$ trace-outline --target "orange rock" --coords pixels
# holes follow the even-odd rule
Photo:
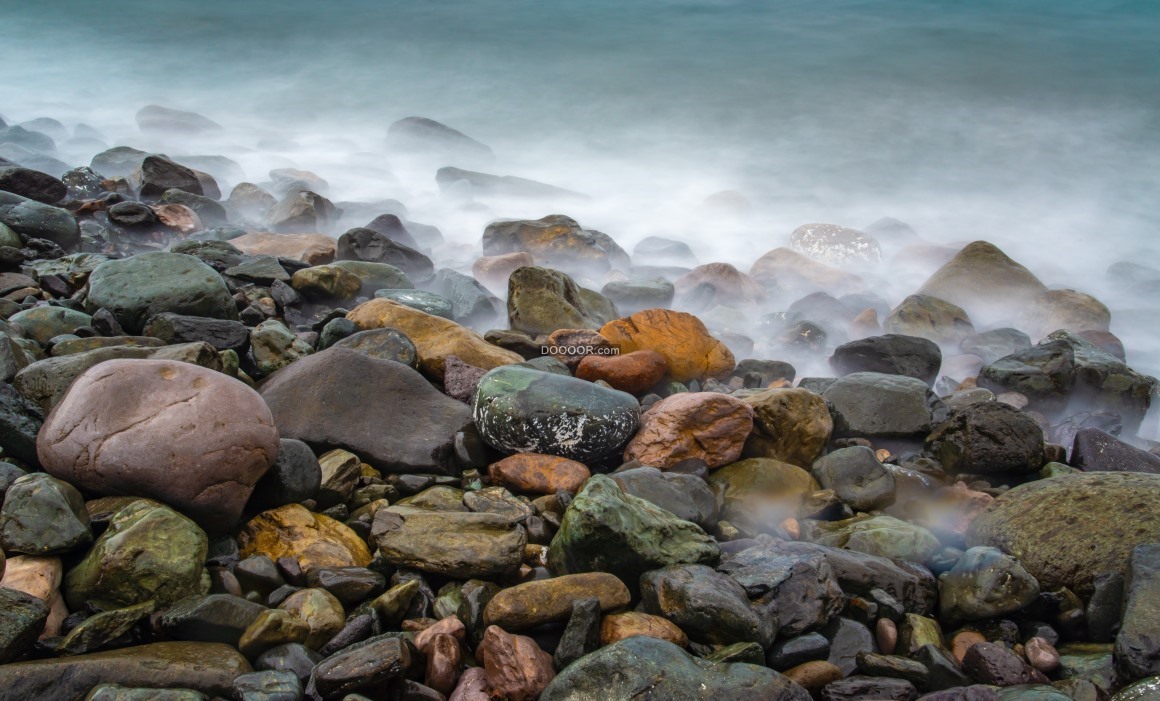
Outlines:
[[[475,260],[472,266],[472,274],[475,279],[489,289],[501,296],[506,295],[510,274],[519,268],[535,265],[534,257],[529,253],[521,251],[499,255],[481,257]]]
[[[665,618],[654,615],[631,611],[603,616],[601,624],[601,644],[606,645],[635,636],[643,636],[657,638],[671,642],[681,647],[686,647],[689,641],[685,633],[675,624]]]
[[[238,535],[241,557],[263,553],[275,561],[281,557],[295,558],[303,572],[320,567],[367,567],[372,558],[366,543],[344,524],[321,514],[314,514],[299,504],[291,504],[261,513],[243,526]]]
[[[785,676],[805,689],[813,698],[819,698],[822,690],[825,686],[844,677],[842,670],[834,664],[823,660],[815,660],[798,665],[784,672]]]
[[[973,631],[962,631],[955,635],[951,642],[951,651],[953,656],[961,665],[968,650],[976,644],[986,642],[986,638],[980,633]]]
[[[603,380],[616,389],[635,395],[643,394],[660,382],[668,371],[668,366],[664,356],[654,350],[641,350],[620,355],[587,355],[580,361],[575,373],[576,377],[590,381]]]
[[[504,698],[510,701],[534,701],[555,676],[551,655],[545,652],[529,637],[509,634],[495,625],[487,627],[475,655],[484,667],[487,690],[493,698]]]
[[[611,321],[600,329],[600,333],[624,354],[640,350],[653,350],[665,357],[671,378],[680,382],[725,376],[735,368],[734,355],[721,341],[710,335],[706,327],[696,316],[682,312],[662,309],[648,309],[624,318]]]
[[[231,240],[230,243],[248,255],[265,254],[301,260],[311,265],[320,265],[334,261],[336,246],[336,240],[322,233],[287,234],[268,232],[253,232]]]
[[[489,474],[493,481],[513,491],[540,494],[554,494],[560,490],[577,493],[590,475],[589,469],[581,463],[561,457],[534,453],[522,453],[512,455],[489,466]]]
[[[362,330],[386,327],[397,329],[406,335],[416,347],[422,369],[427,375],[442,381],[446,358],[453,355],[469,365],[489,370],[501,366],[525,361],[522,356],[490,344],[478,334],[452,321],[431,315],[388,299],[381,298],[368,301],[354,308],[346,316]]]
[[[663,469],[669,468],[686,459],[697,458],[705,461],[711,469],[735,462],[740,458],[746,439],[753,428],[754,410],[744,402],[729,395],[712,392],[676,394],[657,402],[642,416],[640,429],[627,445],[624,454],[625,461],[638,460],[643,464]]]
[[[677,295],[685,294],[702,284],[708,283],[717,290],[718,297],[744,304],[756,304],[764,301],[769,297],[766,289],[749,276],[727,263],[711,263],[694,268],[673,282]]]

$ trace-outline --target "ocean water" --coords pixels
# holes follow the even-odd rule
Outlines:
[[[785,244],[794,226],[814,220],[860,227],[886,215],[908,222],[927,243],[944,244],[990,239],[1054,287],[1071,287],[1097,294],[1116,312],[1113,327],[1146,370],[1160,370],[1156,302],[1126,292],[1104,273],[1118,259],[1155,265],[1160,224],[1160,2],[1145,0],[979,0],[965,4],[930,0],[639,0],[564,2],[510,0],[282,2],[210,0],[189,3],[0,0],[0,114],[12,123],[44,115],[97,128],[105,143],[229,156],[257,183],[271,166],[313,169],[330,182],[332,200],[396,198],[409,206],[412,219],[434,223],[469,256],[490,218],[564,213],[612,235],[628,249],[644,235],[666,235],[689,241],[702,261],[725,260],[744,270],[763,252]],[[493,147],[498,158],[489,171],[537,179],[591,195],[585,203],[481,202],[469,207],[440,193],[432,171],[391,161],[383,142],[390,123],[412,114],[438,119]],[[199,112],[227,127],[213,144],[152,141],[138,132],[132,115],[149,102]],[[916,289],[927,272],[889,266],[877,274],[891,303]],[[704,198],[722,190],[739,191],[752,205],[744,214],[705,208]],[[72,156],[85,163],[96,146],[81,145]]]

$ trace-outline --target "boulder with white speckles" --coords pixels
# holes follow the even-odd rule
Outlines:
[[[509,454],[528,452],[552,454],[590,464],[618,455],[639,426],[639,404],[632,395],[574,378],[514,365],[495,368],[481,379],[473,399],[474,419],[482,437],[492,447]]]

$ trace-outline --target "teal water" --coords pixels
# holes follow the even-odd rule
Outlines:
[[[386,126],[413,113],[442,120],[495,147],[501,172],[534,177],[593,194],[596,202],[571,213],[627,241],[664,232],[702,242],[705,259],[751,260],[783,240],[797,223],[820,219],[859,227],[884,215],[904,219],[933,243],[991,238],[1051,282],[1098,291],[1108,263],[1126,258],[1148,263],[1160,222],[1160,3],[1153,0],[982,0],[968,3],[910,0],[750,1],[654,0],[563,2],[512,0],[281,2],[208,0],[192,4],[120,0],[102,3],[4,0],[0,5],[0,56],[5,73],[0,112],[11,121],[44,115],[96,125],[112,143],[136,143],[132,114],[149,101],[198,111],[237,131],[232,156],[250,170],[266,166],[253,146],[260,136],[295,137],[304,149],[275,163],[315,169],[356,196],[390,196],[418,203],[435,189],[429,173],[397,173],[368,185],[367,169],[347,169],[343,154],[361,153],[361,165],[380,156]],[[757,216],[738,227],[699,218],[693,227],[686,209],[722,189],[737,189],[753,202]],[[442,222],[467,243],[479,241],[478,221]],[[544,214],[529,211],[491,211],[491,215]],[[428,220],[441,217],[432,199]]]

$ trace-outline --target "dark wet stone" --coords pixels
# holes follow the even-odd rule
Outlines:
[[[874,636],[866,626],[848,618],[836,618],[822,632],[830,641],[829,655],[827,661],[837,666],[847,675],[853,673],[857,667],[857,657],[859,653],[867,652],[872,653],[876,651]]]
[[[1093,578],[1093,591],[1088,603],[1085,616],[1089,639],[1094,642],[1103,643],[1111,641],[1121,619],[1124,597],[1124,575],[1118,572],[1102,572]]]
[[[640,577],[641,605],[644,612],[665,617],[680,627],[692,641],[712,645],[727,645],[739,642],[756,642],[764,648],[771,644],[778,628],[776,616],[761,616],[751,607],[745,590],[734,580],[704,565],[674,565],[645,573]]]
[[[235,650],[223,644],[180,642],[161,642],[144,645],[65,658],[31,661],[0,666],[0,686],[6,698],[28,701],[80,701],[98,683],[113,683],[132,688],[144,687],[188,689],[214,696],[229,697],[234,678],[252,670],[245,658]]]
[[[926,668],[928,674],[925,688],[931,690],[941,690],[970,685],[970,679],[963,673],[958,664],[946,651],[934,644],[925,644],[912,654],[912,658],[916,660]]]
[[[819,632],[811,632],[776,642],[769,650],[766,657],[766,662],[768,666],[779,671],[783,671],[810,661],[827,659],[829,655],[829,640]]]
[[[1160,675],[1160,637],[1156,636],[1160,628],[1160,543],[1136,546],[1132,551],[1125,583],[1125,593],[1126,605],[1123,613],[1121,627],[1115,642],[1114,656],[1117,668],[1123,677],[1133,679]]]
[[[350,607],[383,591],[386,581],[382,575],[362,567],[341,567],[337,568],[314,568],[307,575],[307,586],[325,589],[335,596],[346,607]]]
[[[834,422],[834,436],[876,438],[925,436],[936,422],[945,416],[945,409],[940,401],[922,380],[901,376],[867,372],[858,372],[837,379],[822,392],[823,398],[830,404]]]
[[[245,674],[236,678],[233,683],[233,698],[237,701],[298,701],[302,699],[303,687],[302,683],[292,671],[283,671],[267,670]]]
[[[0,665],[7,663],[29,652],[43,630],[49,614],[49,607],[38,598],[20,591],[0,587]]]
[[[913,701],[918,698],[918,692],[911,682],[900,679],[893,679],[864,676],[855,676],[829,683],[822,691],[821,701],[859,701],[867,699],[878,701]]]
[[[226,319],[217,319],[195,316],[189,316],[166,312],[149,317],[141,333],[163,340],[167,344],[206,342],[220,350],[232,349],[243,357],[249,349],[250,339],[250,329],[240,322]]]
[[[571,615],[554,653],[553,662],[557,671],[562,670],[575,661],[598,650],[601,645],[600,631],[602,612],[599,599],[590,598],[573,601]]]
[[[290,671],[297,677],[302,685],[306,684],[315,665],[323,660],[323,656],[299,643],[291,643],[278,646],[264,652],[255,660],[254,669],[261,670]]]
[[[144,158],[141,163],[141,178],[140,195],[144,200],[153,201],[160,199],[165,192],[170,189],[176,189],[199,195],[204,195],[202,184],[193,170],[172,161],[162,156],[150,155]]]
[[[1160,456],[1134,447],[1097,428],[1080,428],[1075,435],[1071,456],[1070,465],[1088,472],[1100,471],[1160,473]]]
[[[1044,463],[1044,443],[1042,430],[1032,417],[1006,404],[998,402],[983,402],[968,406],[956,412],[945,422],[936,427],[927,440],[927,450],[939,460],[948,472],[980,474],[1026,473],[1037,472]]]
[[[336,260],[347,260],[389,264],[400,270],[416,281],[426,280],[434,275],[434,266],[430,258],[411,247],[398,242],[385,235],[371,229],[354,228],[341,235],[336,244]]]
[[[414,654],[412,645],[404,639],[389,634],[376,637],[351,646],[319,662],[312,675],[307,690],[308,694],[312,691],[327,701],[340,699],[348,694],[377,689],[392,680],[402,678],[410,669]]]
[[[1034,683],[1046,683],[1046,677],[1033,669],[1016,654],[1002,645],[983,641],[969,648],[963,660],[963,671],[977,682],[1002,687]]]
[[[724,556],[719,569],[741,585],[761,615],[777,619],[778,635],[782,637],[793,636],[824,626],[841,611],[845,598],[826,556],[820,553],[779,554],[760,548],[752,548]]]
[[[639,467],[615,472],[611,476],[626,493],[645,500],[672,513],[682,519],[696,523],[704,528],[711,528],[716,523],[717,507],[715,497],[703,478],[694,475],[671,471],[664,471],[651,467]]]
[[[324,656],[330,656],[354,644],[368,639],[382,631],[377,614],[372,611],[364,614],[352,614],[340,630],[324,645],[319,649],[319,653]]]
[[[473,402],[475,422],[483,439],[491,446],[504,452],[538,452],[574,459],[587,465],[617,455],[639,425],[639,405],[632,395],[581,380],[510,365],[493,369],[480,380]]]
[[[1066,413],[1070,407],[1109,411],[1121,415],[1126,435],[1134,434],[1151,402],[1151,394],[1157,383],[1157,379],[1137,373],[1117,358],[1069,331],[1056,331],[1033,348],[1012,354],[983,367],[978,378],[979,385],[996,392],[1017,391],[1030,398],[1032,408],[1048,413]]]
[[[61,180],[51,175],[27,168],[19,167],[1,167],[0,172],[0,190],[19,195],[41,203],[52,205],[65,198],[68,192],[68,188]]]
[[[280,442],[280,448],[275,462],[257,483],[247,505],[247,510],[257,512],[279,507],[286,504],[301,502],[314,497],[318,490],[321,482],[321,469],[317,459],[308,445],[296,439],[282,438]]]
[[[83,497],[72,485],[43,473],[33,473],[17,479],[6,489],[0,514],[0,542],[5,552],[38,555],[63,554],[89,544],[93,539]]]
[[[861,339],[849,342],[837,347],[830,359],[830,365],[839,376],[865,371],[913,377],[930,384],[935,380],[942,362],[942,355],[937,344],[925,338],[892,334]]]
[[[418,356],[415,346],[407,336],[397,329],[389,328],[380,328],[360,331],[337,341],[332,345],[338,347],[347,348],[380,360],[389,360],[401,363],[413,368],[418,368]]]
[[[437,391],[416,371],[400,363],[376,359],[340,345],[299,360],[278,372],[262,386],[261,393],[272,411],[281,436],[302,440],[318,451],[340,448],[351,451],[376,468],[389,472],[418,472],[453,474],[457,472],[453,452],[454,435],[472,420],[470,409]],[[360,406],[354,415],[331,412],[327,406]],[[382,416],[392,416],[391,422],[383,423]],[[300,401],[303,396],[313,397],[311,402]]]
[[[206,596],[194,596],[179,601],[163,613],[160,619],[160,626],[171,639],[211,643],[223,643],[236,646],[243,632],[266,607],[229,594],[213,594]]]
[[[580,701],[585,699],[628,698],[638,695],[644,690],[655,698],[681,698],[696,701],[727,699],[734,701],[809,701],[810,697],[806,691],[773,670],[749,664],[721,664],[696,658],[669,642],[650,637],[638,636],[616,642],[578,660],[558,674],[540,696],[540,701]]]
[[[833,451],[815,461],[812,467],[812,473],[824,489],[833,489],[838,498],[857,511],[871,511],[884,508],[894,503],[896,485],[893,473],[880,463],[872,449],[860,446],[853,446]]]
[[[14,194],[0,191],[0,222],[22,237],[28,239],[45,239],[65,249],[71,249],[80,242],[80,230],[76,217],[66,210],[39,202]]]

